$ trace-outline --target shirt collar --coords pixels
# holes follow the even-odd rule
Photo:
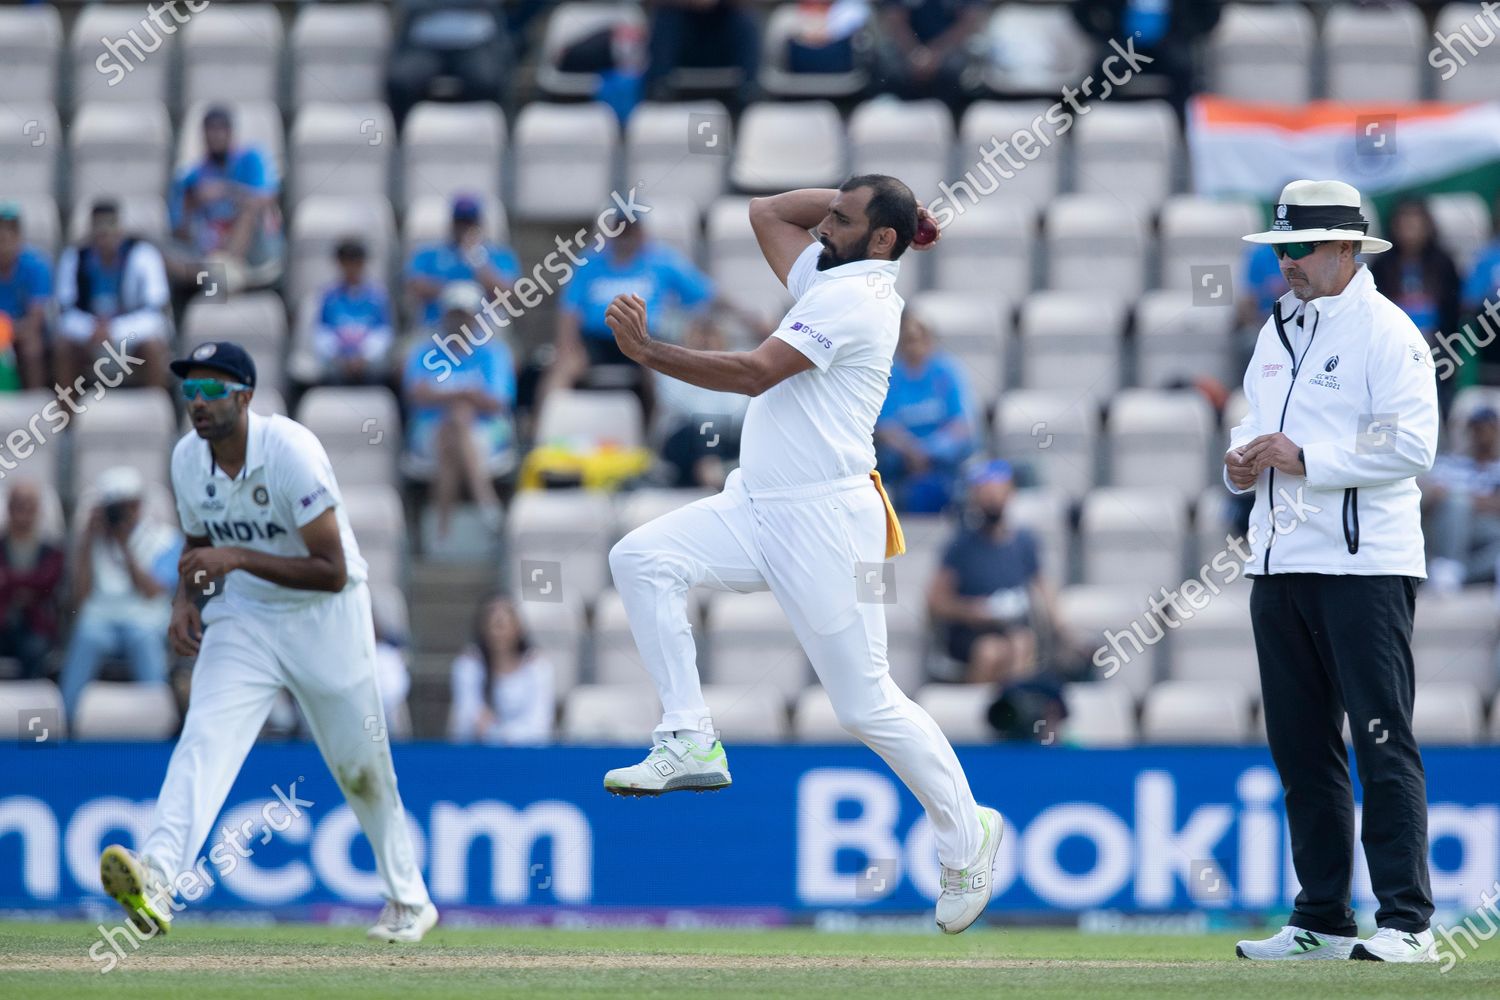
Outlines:
[[[837,266],[820,272],[830,277],[841,277],[854,276],[872,273],[885,273],[894,281],[899,271],[900,262],[891,260],[865,259]]]
[[[251,411],[247,415],[247,433],[245,463],[237,479],[247,478],[255,469],[264,464],[265,448],[265,438],[268,428],[269,418],[263,417]],[[211,477],[228,479],[228,475],[216,463],[209,442],[204,442],[208,446],[209,472]]]

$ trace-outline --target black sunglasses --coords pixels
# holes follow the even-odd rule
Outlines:
[[[1294,242],[1273,244],[1278,259],[1289,257],[1295,261],[1301,260],[1311,255],[1321,246],[1330,241],[1319,241],[1315,242]]]

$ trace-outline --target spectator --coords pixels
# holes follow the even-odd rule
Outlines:
[[[1465,279],[1461,291],[1462,315],[1475,323],[1474,329],[1477,334],[1490,328],[1492,316],[1485,313],[1485,302],[1500,302],[1500,194],[1497,194],[1494,207],[1495,237],[1482,249]],[[1500,336],[1481,347],[1479,354],[1481,362],[1487,366],[1500,365]],[[1485,315],[1482,328],[1476,318]],[[1494,378],[1480,380],[1492,385]]]
[[[755,98],[761,34],[749,0],[654,0],[651,6],[649,63],[644,85],[648,100],[674,100],[669,78],[678,68],[735,68],[740,72],[734,103],[742,108]]]
[[[498,594],[481,603],[476,616],[474,642],[452,662],[452,700],[448,729],[450,739],[457,742],[480,742],[490,744],[544,744],[552,739],[556,697],[552,664],[533,648],[513,600]]]
[[[334,253],[341,280],[323,293],[313,345],[315,355],[322,367],[324,380],[343,385],[371,384],[383,380],[389,367],[393,333],[389,301],[383,284],[367,277],[367,248],[362,240],[351,238],[340,241]]]
[[[916,514],[938,513],[948,506],[957,483],[960,464],[973,452],[975,416],[959,361],[938,349],[931,329],[908,309],[903,315],[900,337],[893,361],[888,392],[875,429],[878,468],[898,510]]]
[[[12,657],[20,661],[23,678],[39,678],[44,676],[48,659],[56,647],[58,635],[58,605],[66,558],[60,546],[42,537],[40,529],[41,495],[37,486],[29,480],[18,480],[11,485],[6,502],[6,531],[0,535],[0,656]]]
[[[59,260],[57,280],[60,342],[58,359],[62,385],[71,385],[91,368],[105,343],[112,342],[129,355],[144,359],[141,381],[149,385],[166,387],[166,354],[171,332],[168,316],[171,295],[161,251],[144,239],[124,235],[118,205],[110,199],[95,200],[91,210],[89,240],[65,249]]]
[[[868,0],[809,0],[799,5],[799,17],[795,31],[786,44],[787,69],[791,72],[818,74],[849,73],[855,69],[859,58],[854,38],[869,21],[871,12]]]
[[[978,83],[976,61],[969,42],[981,34],[987,7],[978,0],[883,0],[880,12],[881,33],[883,38],[881,80],[885,87],[904,99],[938,98],[957,111]]]
[[[423,326],[431,327],[439,323],[442,311],[439,300],[445,288],[453,282],[476,282],[485,294],[492,297],[499,291],[509,289],[520,273],[519,260],[510,248],[487,243],[483,237],[481,205],[476,198],[461,194],[453,200],[450,239],[447,243],[426,245],[417,249],[407,268],[406,291]]]
[[[661,453],[672,473],[669,485],[675,487],[703,487],[717,491],[723,488],[730,464],[738,460],[740,429],[749,398],[740,394],[705,389],[653,372]],[[683,341],[686,348],[702,351],[725,351],[728,345],[722,329],[710,319],[702,318],[690,325]]]
[[[1377,287],[1402,309],[1422,333],[1429,346],[1436,346],[1438,332],[1454,333],[1458,330],[1460,282],[1453,258],[1439,244],[1434,220],[1426,203],[1418,199],[1405,199],[1395,205],[1389,220],[1393,251],[1377,257],[1369,266]],[[1442,414],[1446,414],[1457,386],[1454,378],[1439,381],[1439,403]]]
[[[1063,634],[1053,590],[1042,576],[1038,542],[1029,530],[1008,526],[1004,511],[1014,489],[1010,464],[996,459],[971,470],[967,478],[970,519],[950,544],[929,587],[928,604],[931,620],[945,630],[948,655],[961,666],[962,676],[940,679],[1005,684],[1027,679],[1036,672],[1036,641],[1039,624],[1049,622],[1055,636]]]
[[[509,347],[500,337],[474,347],[470,353],[453,352],[457,361],[432,364],[431,344],[424,338],[413,348],[408,359],[403,384],[408,412],[406,467],[415,476],[434,477],[438,535],[445,536],[462,485],[466,484],[487,526],[498,532],[501,520],[501,506],[492,480],[512,472],[518,459],[513,417],[516,382],[513,358]],[[451,338],[463,338],[462,328],[482,309],[483,293],[473,282],[454,282],[442,294],[442,323]]]
[[[619,232],[600,249],[587,253],[562,294],[556,329],[556,357],[546,379],[544,393],[581,384],[590,388],[636,388],[649,414],[651,407],[651,385],[642,368],[621,351],[604,319],[606,310],[617,294],[636,294],[644,300],[653,323],[661,323],[667,301],[689,310],[705,310],[714,299],[713,282],[674,249],[649,241],[642,222],[626,220]]]
[[[96,675],[105,657],[123,655],[136,681],[164,682],[168,679],[165,640],[180,543],[171,528],[142,517],[143,482],[140,474],[130,467],[114,467],[102,474],[98,484],[98,501],[89,514],[75,562],[73,592],[77,616],[61,674],[62,694],[69,713],[75,712],[80,691]]]
[[[1431,472],[1420,479],[1423,512],[1427,522],[1424,535],[1431,540],[1427,582],[1436,594],[1453,593],[1467,584],[1495,581],[1500,553],[1500,414],[1485,406],[1469,416],[1467,449],[1464,454],[1440,454]]]
[[[22,242],[22,220],[19,207],[12,202],[0,203],[0,390],[44,388],[47,382],[45,327],[47,307],[53,292],[51,271],[46,258]]]
[[[1114,52],[1107,47],[1111,39],[1121,44],[1130,39],[1134,49],[1150,58],[1141,60],[1141,76],[1166,79],[1167,98],[1183,121],[1187,99],[1200,88],[1200,43],[1215,27],[1221,15],[1222,0],[1080,0],[1072,5],[1075,21],[1101,46],[1100,61]],[[1126,93],[1136,92],[1126,84]]]
[[[202,124],[205,154],[203,160],[182,172],[173,182],[169,208],[175,244],[168,247],[167,262],[172,279],[192,292],[222,278],[232,288],[266,284],[280,274],[282,238],[278,206],[279,182],[275,166],[259,148],[234,146],[232,117],[227,107],[217,106],[207,109]],[[221,277],[210,265],[222,267]]]

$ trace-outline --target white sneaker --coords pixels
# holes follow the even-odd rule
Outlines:
[[[1255,960],[1344,960],[1350,957],[1351,949],[1358,943],[1358,938],[1317,933],[1298,927],[1287,925],[1271,938],[1260,940],[1242,940],[1236,946],[1236,955],[1241,958]]]
[[[970,867],[959,870],[942,867],[941,882],[942,890],[936,904],[935,918],[938,927],[947,934],[957,934],[967,929],[981,914],[990,900],[992,889],[991,872],[1004,829],[1003,819],[996,809],[980,806],[979,817],[984,834],[978,859]]]
[[[671,737],[655,745],[641,763],[611,770],[604,776],[604,787],[609,793],[624,796],[655,796],[674,791],[716,791],[730,786],[732,782],[722,741],[715,741],[707,751],[690,738]]]
[[[434,905],[429,902],[420,906],[413,906],[387,900],[377,921],[367,932],[367,937],[374,940],[396,943],[417,943],[437,924],[439,915]]]
[[[1436,951],[1434,935],[1430,929],[1417,932],[1400,931],[1394,928],[1380,928],[1368,940],[1355,943],[1349,958],[1359,960],[1410,963],[1435,963],[1439,961]]]
[[[167,933],[171,927],[173,893],[164,874],[153,864],[121,845],[110,845],[102,852],[100,860],[100,876],[103,890],[123,907],[132,924],[146,937]]]

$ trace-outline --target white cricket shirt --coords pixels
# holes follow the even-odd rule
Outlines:
[[[815,267],[823,246],[815,241],[797,258],[787,276],[787,287],[796,300],[774,334],[810,359],[815,367],[790,377],[750,401],[743,423],[740,458],[744,486],[751,492],[789,488],[867,474],[875,468],[874,427],[886,396],[904,302],[895,289],[899,261],[863,260],[820,271]]]
[[[276,556],[304,557],[309,554],[299,530],[332,506],[336,511],[348,577],[346,589],[366,579],[366,568],[348,520],[326,451],[311,431],[292,420],[278,415],[267,417],[249,413],[245,465],[233,480],[214,462],[209,443],[190,430],[175,446],[171,464],[171,478],[182,528],[189,537],[208,536],[213,545],[242,547]],[[324,592],[290,589],[237,569],[228,574],[224,586],[225,601],[282,607],[303,605],[327,596]]]

